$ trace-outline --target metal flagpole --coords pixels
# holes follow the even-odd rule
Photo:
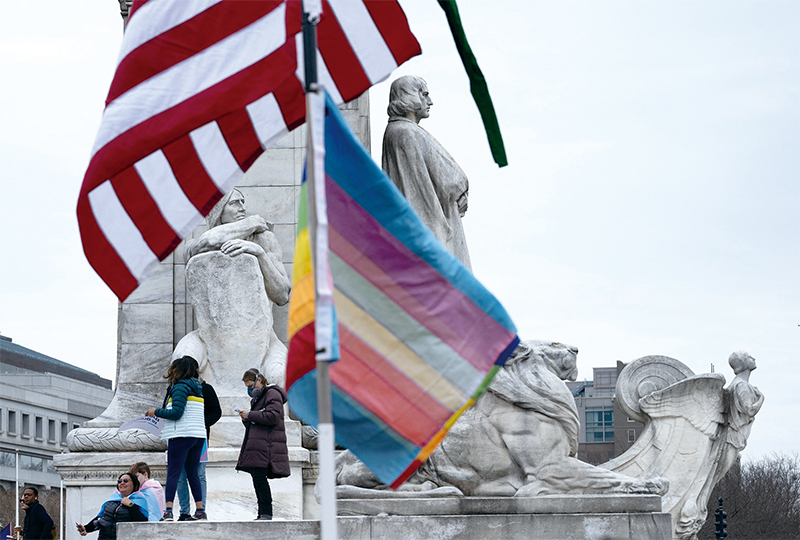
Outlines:
[[[15,521],[16,527],[19,527],[19,508],[20,510],[19,501],[20,497],[19,488],[19,451],[15,449],[15,488],[16,492],[15,503],[16,510]]]
[[[64,494],[63,496],[64,487],[63,478],[60,482],[60,488],[59,499],[60,513],[59,534],[59,538],[64,539]]]
[[[315,290],[315,338],[317,378],[319,476],[321,520],[321,540],[338,540],[334,466],[334,431],[330,380],[328,368],[337,353],[333,348],[334,328],[333,303],[333,288],[330,279],[328,255],[328,227],[325,186],[325,148],[324,137],[325,93],[318,83],[316,59],[317,52],[316,37],[316,26],[322,13],[322,0],[303,0],[303,40],[306,95],[306,113],[308,136],[308,159],[307,178],[309,221],[309,228]]]

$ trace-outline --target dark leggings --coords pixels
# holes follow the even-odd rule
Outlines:
[[[272,500],[271,491],[267,476],[268,468],[256,468],[254,467],[247,470],[251,474],[258,503],[258,510],[259,516],[267,515],[272,516]]]
[[[198,475],[198,466],[201,457],[205,439],[199,438],[180,437],[169,439],[168,446],[167,480],[165,492],[165,501],[170,503],[174,501],[178,481],[182,470],[185,470],[192,495],[196,503],[203,500],[201,487]]]

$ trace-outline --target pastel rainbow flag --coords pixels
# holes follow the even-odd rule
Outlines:
[[[325,162],[330,264],[334,288],[340,358],[330,366],[333,416],[337,443],[351,450],[387,485],[396,488],[424,462],[464,410],[475,402],[519,343],[515,327],[503,307],[452,254],[447,251],[424,225],[399,191],[357,140],[328,96],[325,119]],[[305,422],[317,426],[316,365],[314,350],[314,292],[304,183],[299,211],[289,321],[289,347],[287,385],[290,406]]]

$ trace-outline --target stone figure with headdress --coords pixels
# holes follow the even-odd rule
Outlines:
[[[181,339],[173,353],[173,357],[188,355],[198,360],[202,377],[216,388],[225,415],[231,415],[242,399],[240,373],[255,366],[273,383],[283,386],[285,381],[286,349],[273,330],[273,304],[282,305],[288,303],[291,285],[282,262],[282,250],[268,222],[259,215],[246,215],[244,194],[235,188],[215,206],[207,217],[208,230],[188,246],[189,259],[186,266],[187,293],[193,307],[198,328]]]

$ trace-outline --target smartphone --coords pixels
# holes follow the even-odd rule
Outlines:
[[[235,410],[234,408],[234,412],[238,414],[240,411],[241,413],[241,409],[236,408]]]

